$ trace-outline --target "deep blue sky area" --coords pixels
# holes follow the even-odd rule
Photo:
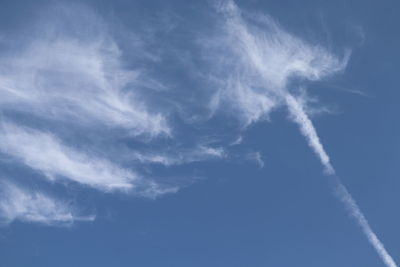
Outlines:
[[[30,196],[14,202],[12,194],[3,192],[0,208],[5,222],[0,225],[0,267],[131,267],[244,267],[367,267],[386,266],[352,217],[335,195],[331,180],[305,137],[280,100],[274,109],[246,124],[233,98],[220,103],[219,109],[210,111],[214,89],[234,73],[249,73],[250,67],[238,67],[239,56],[220,57],[213,49],[228,50],[220,46],[224,16],[216,6],[224,1],[143,0],[27,1],[0,0],[0,98],[0,137],[0,175],[0,179],[23,188]],[[354,1],[236,0],[237,7],[250,26],[253,14],[269,16],[289,35],[313,46],[317,44],[339,58],[351,50],[347,64],[340,71],[315,79],[298,73],[299,81],[308,101],[304,106],[336,173],[356,201],[373,230],[395,261],[400,262],[400,216],[398,210],[400,199],[400,104],[399,62],[400,58],[400,3],[396,1]],[[121,94],[132,97],[123,90],[133,90],[134,106],[149,113],[138,123],[129,121],[135,113],[125,106],[102,107],[114,94],[108,93],[96,103],[97,88],[108,90],[105,79],[121,89]],[[76,219],[61,219],[55,215],[60,209],[37,200],[39,191],[68,205],[80,214]],[[114,44],[124,70],[139,70],[144,79],[121,85],[125,76],[113,63]],[[104,61],[105,78],[91,81],[98,71],[81,58],[91,56],[92,51]],[[157,124],[147,124],[155,113],[165,116],[170,133],[156,132]],[[106,175],[111,164],[121,167],[124,171],[111,167],[110,176],[138,174],[139,178],[113,180]],[[258,89],[256,74],[252,72],[240,85]],[[172,163],[160,163],[139,155],[165,155]],[[116,43],[97,49],[94,37],[101,44],[112,38]],[[252,24],[259,33],[272,34],[260,23]],[[69,61],[82,62],[84,75]],[[295,87],[287,89],[298,97],[302,93]],[[14,94],[8,87],[25,89]],[[92,157],[105,159],[97,165]],[[41,203],[51,210],[42,213]],[[44,140],[36,146],[29,140]],[[115,183],[120,183],[131,189],[119,188]],[[239,44],[232,42],[232,53]],[[48,149],[52,145],[63,153]],[[155,183],[160,191],[151,191]],[[29,93],[36,85],[37,93]]]

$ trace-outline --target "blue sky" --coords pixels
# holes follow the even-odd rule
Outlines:
[[[255,266],[364,266],[396,266],[399,256],[397,204],[400,200],[399,163],[398,84],[396,63],[400,58],[397,32],[399,4],[394,1],[222,1],[1,1],[0,22],[0,267],[33,266],[122,266]]]

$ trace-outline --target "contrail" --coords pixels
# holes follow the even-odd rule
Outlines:
[[[299,127],[301,132],[308,142],[308,144],[319,158],[327,174],[331,175],[334,179],[335,183],[335,187],[338,199],[340,200],[359,226],[371,245],[372,245],[380,257],[387,267],[397,267],[397,266],[393,259],[387,251],[382,243],[374,232],[355,201],[344,185],[335,174],[335,171],[330,161],[329,157],[320,141],[315,128],[312,122],[307,115],[301,103],[294,98],[291,94],[286,94],[285,97],[286,103],[289,111],[290,117]]]
[[[268,99],[268,105],[255,101],[259,96],[257,90],[247,97],[245,103],[240,103],[242,109],[248,116],[247,120],[251,122],[259,119],[261,114],[268,114],[271,110],[270,106],[279,105],[281,99],[286,102],[291,120],[297,124],[302,134],[306,139],[310,147],[318,157],[322,164],[326,173],[334,180],[336,196],[343,204],[360,227],[363,233],[381,258],[387,267],[398,267],[394,261],[385,249],[383,245],[371,228],[367,220],[346,188],[336,175],[329,156],[321,143],[315,128],[312,122],[305,111],[303,103],[290,94],[287,89],[288,82],[293,77],[298,77],[308,80],[318,80],[327,75],[343,70],[347,63],[348,55],[341,60],[337,59],[325,50],[309,44],[286,32],[276,23],[267,17],[263,17],[263,28],[253,27],[248,27],[246,23],[242,18],[240,10],[232,0],[219,1],[218,10],[224,13],[226,22],[225,29],[228,35],[228,45],[235,44],[233,52],[238,56],[239,64],[245,64],[239,68],[245,78],[242,82],[250,88],[258,88],[260,84],[264,84],[265,95]],[[239,92],[237,95],[233,94],[233,99],[244,98]],[[258,74],[260,80],[253,81]],[[243,89],[240,82],[237,88]]]
[[[388,267],[397,267],[397,266],[393,259],[386,250],[382,242],[378,238],[371,228],[371,227],[355,201],[347,189],[339,179],[335,177],[337,193],[339,200],[343,203],[345,207],[354,218],[364,234],[375,249],[380,257],[383,261]]]
[[[297,123],[300,128],[301,132],[307,140],[309,145],[315,153],[319,158],[327,174],[334,175],[335,171],[333,167],[330,162],[330,159],[323,147],[321,143],[317,134],[316,130],[311,121],[305,112],[302,105],[290,94],[286,94],[285,98],[289,111],[292,120]]]

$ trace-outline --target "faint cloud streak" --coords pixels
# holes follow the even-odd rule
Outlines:
[[[26,190],[8,182],[1,182],[0,205],[0,223],[7,224],[17,221],[38,223],[55,226],[69,226],[78,221],[93,221],[96,217],[93,215],[79,215],[71,205],[53,198],[43,193],[39,192]]]

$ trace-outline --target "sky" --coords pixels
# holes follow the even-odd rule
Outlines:
[[[378,266],[395,267],[400,260],[398,204],[400,200],[400,163],[400,126],[397,115],[400,111],[396,61],[400,61],[398,29],[400,5],[397,1],[294,1],[224,0],[190,1],[99,0],[65,1],[54,0],[14,1],[2,0],[0,12],[0,267],[170,266],[233,267],[284,266],[331,267]]]

